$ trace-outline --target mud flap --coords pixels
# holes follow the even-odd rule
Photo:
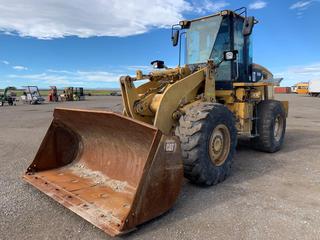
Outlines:
[[[163,135],[157,128],[118,114],[109,112],[67,109],[55,109],[54,118],[34,159],[23,178],[29,183],[107,233],[112,236],[118,235],[134,229],[138,225],[162,214],[172,207],[180,191],[183,177],[183,170],[181,156],[180,143],[175,137]]]

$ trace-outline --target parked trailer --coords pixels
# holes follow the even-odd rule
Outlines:
[[[310,96],[319,97],[320,97],[320,79],[317,79],[309,81],[309,85],[308,92]]]
[[[289,87],[276,87],[275,86],[274,91],[276,94],[280,94],[291,93],[291,88]]]

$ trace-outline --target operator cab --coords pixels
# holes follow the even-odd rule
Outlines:
[[[217,90],[227,90],[233,88],[233,82],[252,82],[252,52],[250,36],[252,32],[253,26],[256,22],[253,17],[247,17],[247,13],[244,7],[234,11],[225,10],[213,15],[189,21],[181,21],[178,25],[174,25],[172,29],[172,39],[174,47],[178,44],[179,34],[180,29],[185,30],[180,35],[185,34],[186,38],[185,47],[186,45],[185,59],[185,63],[193,69],[206,64],[209,59],[214,61],[217,66],[215,78]]]

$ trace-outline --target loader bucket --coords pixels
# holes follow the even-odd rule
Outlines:
[[[163,135],[158,129],[152,126],[115,113],[98,111],[67,109],[55,109],[54,118],[36,155],[34,160],[24,176],[24,180],[107,233],[112,236],[128,232],[140,224],[160,215],[172,207],[179,193],[182,184],[183,174],[179,141],[175,137]]]

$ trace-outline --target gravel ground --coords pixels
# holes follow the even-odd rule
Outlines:
[[[164,215],[141,226],[135,231],[118,239],[265,239],[320,239],[320,111],[320,98],[293,95],[278,95],[277,98],[290,100],[290,106],[286,137],[284,147],[280,152],[272,154],[256,152],[243,143],[238,148],[231,176],[223,183],[213,187],[205,188],[197,187],[185,181],[180,197],[172,209]],[[86,101],[54,104],[32,105],[18,105],[14,107],[0,107],[0,116],[0,239],[110,239],[107,235],[56,202],[21,180],[21,176],[31,162],[51,121],[53,108],[57,106],[96,109],[110,109],[114,111],[121,111],[120,97],[91,97]]]

